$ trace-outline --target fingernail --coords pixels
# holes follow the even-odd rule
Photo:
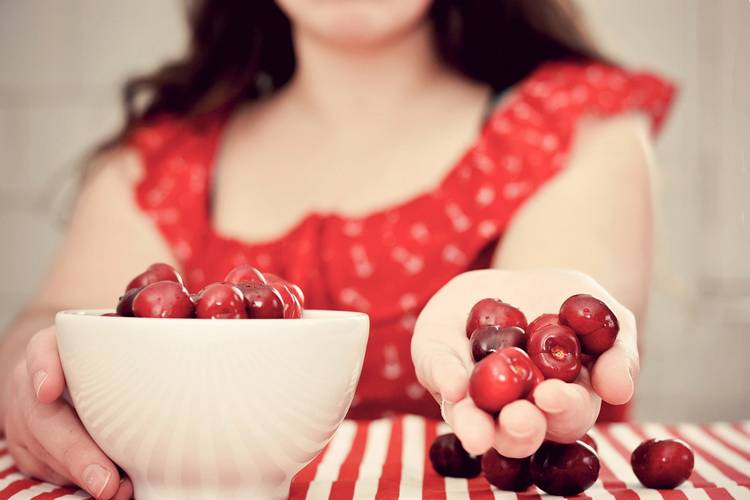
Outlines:
[[[39,370],[33,375],[32,380],[35,392],[35,396],[39,399],[39,394],[41,389],[48,377],[47,371]]]
[[[524,439],[531,436],[534,432],[533,429],[514,429],[509,427],[505,430],[509,435],[517,439]]]
[[[111,477],[111,472],[99,465],[95,464],[90,464],[84,471],[84,477],[83,477],[86,489],[96,498],[99,497],[106,487]]]

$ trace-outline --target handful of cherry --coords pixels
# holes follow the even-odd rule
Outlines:
[[[569,297],[561,306],[558,314],[543,314],[529,324],[523,312],[517,308],[498,299],[487,298],[479,301],[471,308],[466,325],[466,333],[470,339],[472,356],[476,364],[469,382],[469,394],[478,408],[493,414],[499,412],[506,404],[521,398],[531,398],[534,388],[546,378],[557,378],[571,383],[579,376],[584,360],[591,362],[614,344],[619,328],[617,318],[605,303],[591,295],[579,294]]]
[[[605,303],[591,295],[577,294],[565,300],[557,314],[543,314],[530,323],[519,309],[498,299],[484,298],[472,307],[466,323],[466,333],[470,340],[472,356],[476,364],[469,380],[469,394],[477,407],[495,415],[507,404],[521,398],[532,398],[534,388],[546,378],[557,378],[567,382],[575,382],[584,363],[589,364],[614,344],[619,330],[618,319]],[[552,495],[574,496],[589,488],[598,478],[600,466],[596,442],[588,435],[572,443],[565,444],[546,441],[532,456],[520,459],[506,457],[491,449],[480,457],[473,457],[466,452],[454,433],[437,437],[431,446],[429,456],[435,470],[445,476],[471,478],[483,473],[489,482],[500,489],[521,492],[533,484]],[[675,488],[689,477],[693,468],[693,453],[681,440],[646,440],[632,453],[631,462],[634,473],[645,486],[655,488]]]
[[[209,284],[196,294],[190,294],[184,285],[181,275],[169,264],[155,263],[130,281],[123,296],[119,298],[115,316],[159,318],[240,319],[295,319],[301,317],[304,305],[304,295],[300,287],[270,273],[263,273],[249,264],[243,264],[231,270],[223,281]]]

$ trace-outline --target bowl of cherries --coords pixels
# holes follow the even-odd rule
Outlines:
[[[602,300],[587,294],[577,294],[565,300],[557,313],[542,314],[529,323],[521,310],[498,299],[488,298],[478,301],[469,312],[466,324],[466,331],[475,365],[469,380],[469,395],[477,407],[496,416],[505,405],[522,398],[532,400],[535,387],[545,379],[554,378],[573,383],[584,367],[590,367],[600,355],[614,345],[619,329],[619,323],[613,312]],[[438,436],[430,446],[429,457],[435,472],[448,477],[471,478],[483,474],[489,483],[502,490],[523,492],[533,485],[552,495],[569,496],[578,495],[593,485],[599,477],[600,464],[596,442],[588,434],[571,443],[544,442],[532,456],[523,458],[504,457],[493,448],[481,456],[471,456],[463,447],[455,433]],[[693,468],[693,453],[685,443],[674,439],[652,440],[644,442],[632,452],[631,462],[634,473],[645,487],[662,489],[675,488],[689,478]]]
[[[299,286],[245,264],[230,271],[224,280],[190,294],[177,271],[167,264],[154,264],[128,283],[114,311],[82,310],[59,312],[56,318],[59,351],[71,400],[82,422],[95,441],[132,478],[137,498],[286,498],[291,477],[318,454],[332,436],[348,411],[360,374],[369,332],[369,318],[362,313],[304,309],[305,297]]]

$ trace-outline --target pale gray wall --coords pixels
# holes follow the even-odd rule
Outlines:
[[[604,49],[629,65],[658,69],[680,85],[680,98],[658,146],[660,178],[658,257],[651,313],[644,330],[645,363],[639,390],[638,415],[648,420],[704,420],[750,418],[750,369],[747,360],[750,352],[750,233],[746,221],[750,128],[750,48],[750,4],[745,0],[583,0],[579,1]],[[65,0],[0,0],[0,236],[0,324],[5,324],[41,278],[60,239],[59,216],[64,212],[66,185],[71,183],[80,155],[118,123],[117,86],[125,76],[154,67],[163,57],[179,53],[184,42],[180,0]]]

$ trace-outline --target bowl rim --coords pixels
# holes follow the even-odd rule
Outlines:
[[[113,313],[115,309],[68,309],[56,312],[56,321],[60,318],[70,318],[74,317],[79,319],[87,318],[83,321],[127,321],[142,322],[146,321],[151,323],[158,322],[168,322],[173,325],[186,322],[195,325],[197,320],[202,323],[219,324],[229,323],[236,324],[241,320],[233,319],[176,318],[153,318],[110,316],[102,316],[107,313]],[[366,313],[354,311],[328,310],[318,309],[305,309],[303,315],[310,314],[311,316],[294,319],[274,319],[252,318],[253,324],[277,324],[282,321],[287,325],[291,320],[294,324],[303,323],[311,323],[349,321],[356,319],[364,319],[369,321],[369,317]]]

